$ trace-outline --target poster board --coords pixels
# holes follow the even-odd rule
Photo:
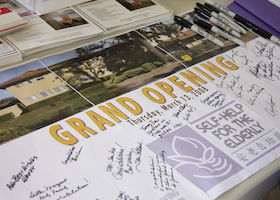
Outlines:
[[[24,113],[2,125],[2,138],[7,137],[9,133],[16,135],[17,139],[8,139],[0,147],[2,160],[9,159],[0,165],[1,171],[6,171],[1,176],[1,195],[5,198],[15,198],[19,195],[32,199],[48,198],[61,199],[74,199],[78,197],[102,199],[124,199],[128,196],[132,199],[164,199],[171,195],[175,199],[214,199],[258,171],[274,160],[278,158],[279,138],[278,94],[274,86],[279,83],[278,58],[279,47],[262,38],[258,38],[253,34],[245,35],[248,42],[245,48],[239,47],[228,41],[223,49],[216,46],[187,29],[183,30],[176,38],[170,38],[177,34],[167,35],[171,29],[176,34],[179,28],[170,20],[60,54],[38,59],[20,66],[21,71],[15,72],[16,68],[1,72],[9,77],[0,86],[11,91],[16,87],[22,89],[33,84],[33,96],[29,96],[30,88],[25,91],[26,97],[16,96],[28,109]],[[27,119],[34,124],[36,119],[40,121],[33,130],[20,120]],[[40,91],[34,88],[43,89],[44,81],[48,81],[50,87]],[[41,96],[47,97],[42,105],[31,103],[40,101]],[[17,130],[8,129],[11,121],[16,124]],[[60,115],[50,117],[54,111]],[[193,173],[184,174],[186,168]],[[20,132],[27,135],[18,137]]]

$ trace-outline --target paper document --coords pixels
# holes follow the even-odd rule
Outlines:
[[[7,34],[5,33],[11,32],[15,30],[19,29],[28,25],[28,21],[27,21],[21,17],[15,12],[14,12],[7,7],[1,7],[1,3],[0,5],[0,35]]]
[[[280,78],[279,63],[280,47],[249,31],[241,38],[247,42],[245,47],[237,45],[231,41],[221,38],[226,43],[223,48],[187,28],[180,29],[172,17],[166,20],[74,49],[30,61],[0,72],[1,77],[0,82],[0,161],[0,199],[53,200],[127,200],[161,200],[165,199],[180,200],[213,200],[252,176],[275,160],[279,161],[280,137]],[[232,195],[230,199],[242,199]]]
[[[72,7],[67,8],[63,9],[47,14],[38,16],[40,15],[27,16],[25,19],[30,23],[29,27],[25,28],[13,33],[7,34],[6,37],[13,43],[26,55],[27,55],[29,51],[34,50],[41,48],[47,49],[49,48],[58,46],[66,42],[72,42],[103,33],[102,29],[90,21],[88,20],[75,9]]]
[[[22,60],[22,55],[20,51],[12,44],[3,36],[1,37],[0,38],[0,66],[3,66],[12,63],[17,62]]]
[[[29,9],[33,11],[35,11],[39,14],[43,14],[51,12],[57,10],[77,4],[88,1],[89,0],[16,0],[20,3],[25,6]]]
[[[129,1],[121,0],[96,0],[98,1],[93,1],[86,3],[81,4],[76,6],[79,10],[87,15],[87,16],[107,29],[124,29],[129,27],[133,27],[137,25],[153,22],[172,16],[172,11],[166,8],[159,4],[155,1],[149,0]]]

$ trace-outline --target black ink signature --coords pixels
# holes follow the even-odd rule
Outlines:
[[[269,107],[266,107],[265,109],[267,113],[274,117],[277,116],[278,112],[276,109],[277,106],[276,105],[274,99],[273,101],[273,97],[271,94],[269,95],[270,97],[269,101],[265,101]]]
[[[239,57],[238,52],[240,51],[237,51],[231,50],[231,55],[230,56],[226,55],[229,59],[231,59],[234,64],[235,62],[234,58],[235,56]]]
[[[76,147],[73,146],[72,148],[68,150],[66,154],[67,156],[66,160],[61,162],[65,165],[69,163],[67,162],[77,161],[80,154],[81,154],[82,148],[82,147],[77,151],[75,151]]]
[[[263,43],[259,41],[257,41],[254,50],[253,48],[253,53],[258,57],[265,57],[269,59],[270,60],[274,58],[278,59],[279,61],[279,58],[274,55],[274,50],[275,46],[270,47],[269,44],[269,42],[265,43]]]
[[[15,175],[12,176],[10,183],[6,184],[7,187],[11,190],[13,190],[16,185],[17,182],[22,181],[24,182],[22,183],[26,183],[29,179],[31,176],[33,172],[34,174],[35,169],[34,162],[39,158],[36,156],[32,156],[34,157],[30,158],[28,162],[21,162],[22,166],[21,165],[21,170]]]
[[[254,84],[252,85],[251,85],[249,89],[247,91],[248,93],[252,93],[252,97],[248,100],[250,101],[246,101],[251,105],[254,105],[255,102],[263,90],[265,90],[265,89],[255,84]]]

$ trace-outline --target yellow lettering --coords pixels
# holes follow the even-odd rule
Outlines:
[[[67,123],[78,132],[84,137],[87,138],[90,136],[85,132],[87,132],[93,135],[97,133],[96,132],[90,128],[84,125],[86,124],[81,120],[77,118],[71,118],[65,121],[67,122]]]
[[[78,142],[78,140],[72,135],[67,131],[62,132],[61,135],[69,139],[67,140],[66,140],[62,138],[58,135],[58,131],[61,130],[63,130],[61,126],[59,125],[55,125],[50,128],[50,134],[59,142],[66,145],[72,145]]]
[[[190,71],[189,70],[185,70],[190,74],[188,74],[184,72],[179,73],[194,84],[198,86],[200,86],[200,84],[195,81],[198,81],[205,84],[206,83],[208,83],[202,79]]]
[[[138,103],[131,99],[124,97],[122,97],[116,100],[119,103],[125,108],[133,114],[136,115],[140,114],[142,112],[142,108],[141,107]],[[124,102],[127,102],[131,104],[134,108],[133,108],[126,103]]]
[[[169,80],[180,88],[186,92],[188,92],[192,90],[194,89],[190,86],[184,87],[185,83],[182,81],[178,81],[177,82],[178,78],[179,77],[173,76],[167,79],[169,79]]]
[[[218,77],[219,77],[221,76],[217,73],[215,72],[218,72],[224,75],[227,74],[227,73],[222,70],[210,62],[207,62],[208,65],[202,63],[201,66],[202,66],[213,74]]]
[[[142,91],[145,96],[151,100],[157,103],[161,104],[166,102],[166,101],[163,95],[162,95],[157,91],[151,88],[143,88]],[[152,96],[151,95],[150,93],[156,94],[154,95],[158,98],[156,98]]]
[[[156,85],[165,92],[173,98],[177,98],[175,97],[177,96],[172,93],[173,89],[170,85],[164,82],[158,82],[154,84]]]
[[[199,72],[203,75],[210,80],[215,80],[213,78],[203,71],[197,67],[193,67],[195,70]]]
[[[239,67],[235,65],[231,62],[230,61],[226,61],[224,62],[228,65],[225,65],[222,61],[225,59],[221,56],[218,56],[216,59],[216,60],[219,64],[227,69],[231,70],[235,70],[239,68]]]
[[[104,106],[99,106],[100,109],[106,114],[110,117],[116,122],[118,123],[121,122],[117,117],[114,116],[116,115],[124,119],[128,119],[128,117],[122,112],[118,109],[112,104],[111,103],[107,103],[107,104],[110,108],[108,108]],[[110,109],[111,107],[113,109]]]
[[[106,124],[110,126],[116,125],[115,124],[106,119],[102,117],[96,113],[92,111],[89,111],[85,113],[91,118],[91,119],[99,128],[101,130],[105,130],[106,128],[105,129],[104,124]]]

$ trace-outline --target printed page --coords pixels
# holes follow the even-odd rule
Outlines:
[[[6,37],[13,43],[23,52],[28,52],[28,50],[36,49],[36,48],[44,46],[50,47],[59,46],[63,42],[72,42],[79,39],[103,33],[103,30],[88,20],[82,15],[72,7],[70,7],[65,9],[59,10],[55,12],[39,16],[35,15],[24,17],[29,22],[29,26],[18,31],[13,33],[7,34]]]
[[[61,135],[56,128],[71,128],[68,123],[60,121],[75,118],[81,123],[92,124],[92,118],[84,118],[94,113],[102,115],[97,107],[93,107],[92,103],[85,99],[72,87],[59,76],[64,72],[64,67],[53,71],[44,67],[41,61],[35,60],[23,65],[1,72],[5,78],[1,84],[1,90],[6,90],[1,92],[1,97],[5,97],[6,102],[11,105],[6,108],[7,114],[1,114],[1,139],[6,141],[0,147],[0,158],[10,162],[2,162],[0,169],[8,173],[2,173],[0,181],[0,197],[4,199],[15,199],[19,198],[30,199],[125,199],[156,199],[172,197],[174,199],[203,199],[207,200],[213,199],[189,181],[184,178],[168,164],[164,161],[164,156],[155,154],[139,141],[127,134],[123,127],[116,122],[110,124],[115,124],[114,128],[107,127],[99,131],[86,127],[80,138],[75,136],[80,142],[75,145],[64,145],[57,141],[58,137],[49,135],[49,130],[62,136],[69,137],[69,144],[76,140],[65,132]],[[21,113],[17,113],[10,108],[21,104]],[[33,132],[26,135],[36,123],[41,124]],[[17,135],[18,139],[10,140],[13,134]],[[13,146],[17,147],[12,151],[8,150]],[[12,118],[14,123],[6,123]],[[73,134],[73,131],[69,130],[69,134]],[[83,117],[83,122],[78,120]],[[55,128],[50,127],[55,124]],[[13,113],[12,117],[9,111]],[[92,140],[83,140],[87,138]]]
[[[3,36],[1,37],[0,38],[0,57],[1,63],[0,61],[0,66],[2,66],[15,62],[22,60],[22,55],[20,51]]]
[[[0,35],[7,34],[5,33],[11,32],[18,29],[28,25],[28,22],[22,18],[15,12],[14,12],[7,7],[1,7],[0,8]],[[1,6],[1,3],[0,5]]]
[[[150,22],[169,17],[172,13],[171,11],[154,1],[150,0],[130,1],[120,0],[114,1],[116,0],[98,0],[82,4],[78,5],[77,4],[77,8],[84,13],[89,17],[107,29],[111,29],[116,27],[125,26],[131,24],[141,24]]]
[[[42,58],[2,72],[0,77],[5,77],[0,84],[2,101],[0,136],[0,159],[7,161],[0,164],[0,197],[4,199],[136,199],[215,199],[254,174],[279,157],[280,138],[279,133],[279,92],[273,88],[279,86],[279,47],[251,33],[243,37],[247,42],[246,47],[240,47],[229,41],[225,41],[226,45],[222,48],[202,38],[190,30],[180,30],[171,20],[58,54]]]
[[[17,1],[29,9],[33,11],[35,11],[39,14],[45,14],[51,12],[67,7],[72,6],[76,4],[82,3],[88,1],[86,0],[61,0],[57,1],[51,0],[17,0]]]

